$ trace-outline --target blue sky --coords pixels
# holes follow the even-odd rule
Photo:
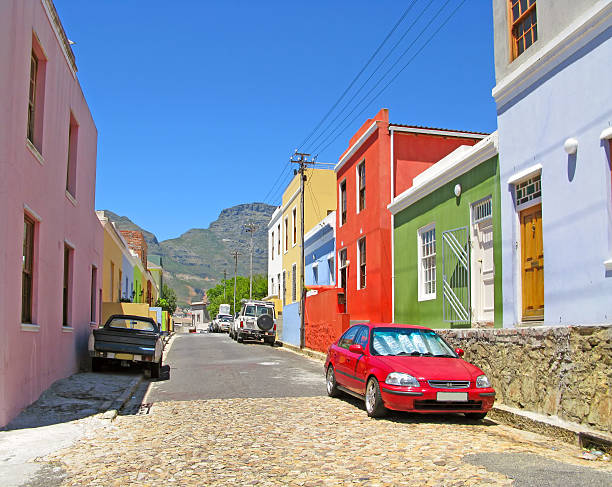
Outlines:
[[[107,0],[96,2],[54,0],[75,52],[79,78],[99,132],[98,147],[96,209],[108,209],[126,216],[163,239],[176,237],[189,229],[207,227],[224,207],[256,201],[279,204],[282,187],[290,177],[288,158],[320,121],[406,10],[411,1],[247,1],[217,2],[200,0],[162,1]],[[306,143],[302,150],[318,152],[319,161],[336,162],[351,136],[365,121],[383,107],[390,109],[391,122],[488,132],[496,129],[496,114],[490,91],[494,85],[492,15],[490,0],[418,0],[378,55],[336,110],[353,98],[350,106],[315,144]],[[367,103],[414,54],[458,6],[456,13],[379,98]],[[360,94],[352,96],[427,5],[427,9]],[[422,30],[422,35],[363,104],[357,104]],[[338,123],[357,105],[355,112],[342,124]],[[282,173],[278,191],[269,192]],[[316,147],[333,130],[337,130],[321,147]],[[150,189],[144,199],[138,186]],[[335,110],[322,129],[336,116]],[[339,133],[335,141],[321,151]]]

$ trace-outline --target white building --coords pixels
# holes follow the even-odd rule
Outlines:
[[[281,220],[282,212],[279,206],[274,212],[268,225],[268,298],[275,297],[280,298],[282,282],[281,283],[282,266],[281,243]]]

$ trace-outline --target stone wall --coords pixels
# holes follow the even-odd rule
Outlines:
[[[558,417],[564,420],[582,424],[612,434],[612,325],[596,326],[535,327],[510,329],[473,329],[437,330],[454,347],[464,348],[466,360],[482,368],[490,379],[497,392],[497,402],[513,407]]]

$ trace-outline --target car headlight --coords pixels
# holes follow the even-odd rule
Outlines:
[[[386,384],[400,386],[419,387],[420,385],[417,379],[409,374],[403,373],[393,372],[388,375],[385,381]]]
[[[490,382],[486,375],[481,375],[477,377],[476,382],[476,387],[479,388],[490,388],[491,386]]]

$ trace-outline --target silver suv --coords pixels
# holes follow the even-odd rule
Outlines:
[[[232,337],[241,343],[246,339],[254,339],[258,340],[263,339],[265,343],[274,345],[276,338],[276,320],[274,304],[268,301],[250,300],[243,300],[240,312],[234,322],[233,333]]]

